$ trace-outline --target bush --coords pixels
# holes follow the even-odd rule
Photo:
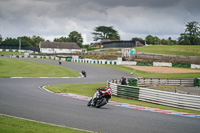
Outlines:
[[[153,62],[137,62],[137,64],[135,65],[140,66],[153,66]]]
[[[172,67],[187,68],[191,68],[191,64],[178,63],[172,63]]]
[[[95,50],[100,48],[98,47],[89,47],[88,50],[89,51]]]

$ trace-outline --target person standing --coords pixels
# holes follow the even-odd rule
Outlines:
[[[124,77],[122,77],[121,85],[127,85],[126,78]]]

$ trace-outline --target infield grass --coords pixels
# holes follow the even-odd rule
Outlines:
[[[65,67],[48,64],[28,61],[18,59],[10,58],[0,58],[0,77],[5,77],[3,78],[10,77],[76,77],[80,76],[79,72],[76,71]]]
[[[13,52],[5,51],[0,51],[0,55],[13,55],[11,54],[15,55],[20,54],[24,54],[24,52],[19,52],[21,53],[17,52]]]
[[[151,53],[160,54],[171,55],[175,55],[192,56],[200,56],[200,45],[150,45],[152,46],[138,47],[136,49],[137,52]]]
[[[93,97],[94,93],[96,92],[96,88],[104,88],[108,85],[105,83],[89,83],[85,84],[66,84],[54,85],[46,86],[45,88],[53,92],[58,93],[72,93],[76,94],[81,95],[92,97]],[[127,103],[142,106],[156,108],[168,110],[172,110],[182,112],[192,113],[196,114],[200,114],[200,111],[189,110],[176,108],[167,106],[154,104],[146,102],[144,102],[136,100],[123,98],[113,96],[111,99],[111,101],[121,102],[122,103]]]
[[[4,116],[0,115],[0,133],[88,133],[88,132],[65,127],[61,127],[48,124],[41,123],[39,122],[35,122],[27,120],[11,117]]]

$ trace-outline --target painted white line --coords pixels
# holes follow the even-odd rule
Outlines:
[[[85,130],[76,128],[74,128],[61,125],[54,124],[45,122],[38,121],[25,118],[15,116],[3,114],[1,112],[0,115],[8,117],[11,117],[19,119],[24,120],[35,122],[43,124],[47,124],[52,126],[63,127],[77,130],[81,131],[92,132],[94,131]]]
[[[9,77],[12,78],[83,78],[85,77],[81,74],[83,73],[78,73],[82,76],[76,77]]]
[[[81,77],[9,77],[12,78],[83,78]]]
[[[44,90],[51,93],[55,93],[45,88],[47,86],[41,86],[43,87],[39,86],[38,88],[42,90]]]

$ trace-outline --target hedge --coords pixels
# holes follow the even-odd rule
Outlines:
[[[137,64],[135,65],[140,66],[153,66],[153,62],[137,62]]]
[[[191,64],[178,63],[172,63],[172,67],[187,68],[191,68]]]

